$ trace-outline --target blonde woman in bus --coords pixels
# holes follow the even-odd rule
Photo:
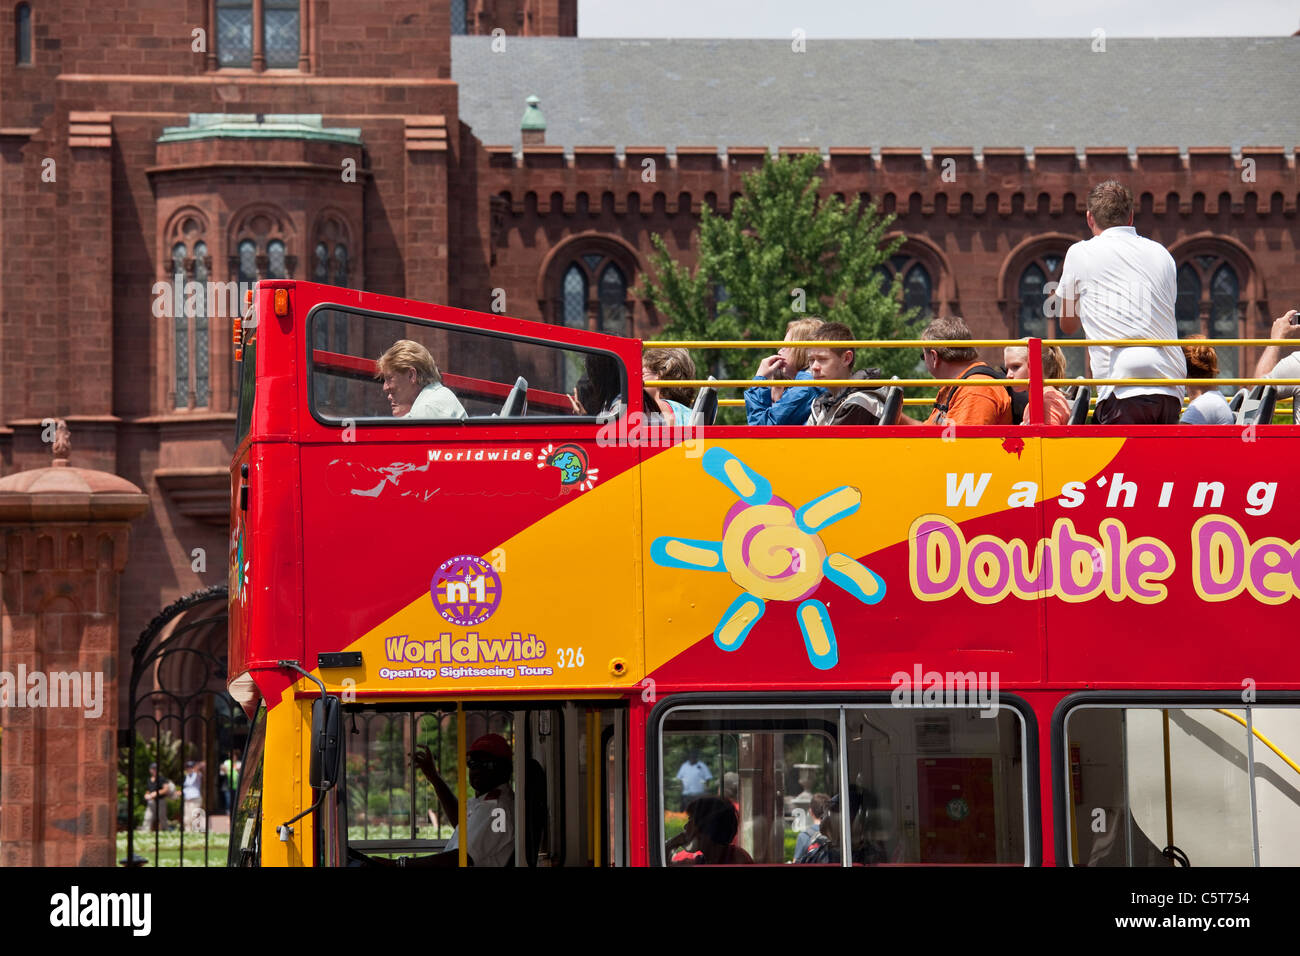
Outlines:
[[[789,388],[774,383],[770,386],[752,386],[744,392],[747,422],[751,425],[802,425],[807,423],[813,401],[824,393],[824,389],[810,386]],[[776,354],[762,359],[755,375],[755,379],[809,380],[813,377],[808,365],[807,349],[800,347],[783,347]],[[784,341],[807,341],[825,324],[821,318],[808,317],[789,321]]]
[[[441,375],[429,350],[419,343],[409,340],[398,340],[376,361],[376,376],[382,380],[384,397],[389,401],[393,417],[424,419],[432,418],[464,420],[468,415],[453,392],[441,384]]]
[[[1060,390],[1053,386],[1043,386],[1043,408],[1046,425],[1068,425],[1071,413],[1070,402]],[[1004,349],[1004,362],[1007,372],[1007,378],[1013,380],[1025,380],[1029,378],[1028,359],[1028,348],[1023,346],[1009,346]],[[1065,360],[1063,350],[1057,346],[1045,346],[1042,350],[1042,374],[1045,379],[1059,379],[1065,377]],[[1027,404],[1021,424],[1035,424]],[[1025,386],[1012,386],[1018,391],[1025,391]]]

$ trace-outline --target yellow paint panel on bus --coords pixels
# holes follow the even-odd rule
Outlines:
[[[479,624],[456,624],[442,615],[425,589],[398,612],[348,646],[348,651],[361,651],[364,666],[348,670],[330,669],[323,677],[332,687],[349,678],[368,691],[451,693],[633,685],[644,676],[639,608],[639,474],[634,467],[580,494],[488,552],[505,556],[502,569],[494,573],[499,581],[497,608]]]

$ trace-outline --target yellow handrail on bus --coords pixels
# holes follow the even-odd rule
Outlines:
[[[932,406],[933,400],[925,398],[908,398],[903,400],[903,406]],[[718,403],[720,407],[744,407],[746,403],[744,399],[720,399]],[[1291,399],[1286,399],[1276,403],[1275,411],[1284,411],[1292,408]],[[1090,407],[1095,406],[1096,400],[1094,396],[1090,401]]]
[[[779,349],[784,347],[853,349],[860,348],[905,348],[1026,347],[1027,339],[1010,339],[928,340],[914,339],[806,341],[743,340],[705,341],[643,341],[643,348],[721,349]],[[1100,346],[1124,346],[1185,347],[1189,340],[1181,339],[1041,339],[1042,345],[1069,348]],[[1215,346],[1238,347],[1258,345],[1275,346],[1283,344],[1282,340],[1262,338],[1216,339],[1194,341]]]
[[[783,388],[798,387],[870,387],[874,386],[927,387],[967,386],[988,387],[988,379],[825,379],[821,380],[699,379],[669,380],[653,379],[642,382],[647,387],[670,388],[734,388],[776,385]],[[1179,385],[1203,386],[1212,381],[1220,385],[1300,385],[1300,379],[1244,378],[1195,379],[1189,378],[1118,378],[1112,379],[1076,378],[1072,379],[1042,379],[1042,384],[1056,386],[1087,385],[1091,386],[1112,385],[1166,386]],[[1018,380],[1028,383],[1028,379]]]
[[[1238,715],[1228,710],[1215,708],[1218,712],[1235,720],[1243,726],[1249,727],[1255,737],[1263,743],[1294,770],[1300,774],[1300,766],[1283,752],[1255,727],[1248,725],[1246,720]]]

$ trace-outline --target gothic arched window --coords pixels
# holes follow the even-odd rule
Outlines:
[[[193,383],[196,407],[207,407],[210,403],[210,349],[208,303],[209,263],[208,248],[205,242],[199,240],[194,247],[194,282],[197,287],[197,293],[192,300],[194,306],[192,310],[194,367]]]
[[[1082,329],[1071,335],[1065,335],[1060,331],[1059,317],[1054,306],[1060,300],[1051,298],[1060,277],[1064,259],[1064,249],[1046,248],[1023,264],[1017,282],[1014,308],[1016,337],[1035,337],[1049,339],[1083,339]],[[1071,378],[1083,375],[1085,368],[1085,350],[1081,348],[1063,348],[1066,361],[1066,375]]]
[[[186,267],[187,251],[185,243],[179,242],[173,246],[171,255],[173,284],[174,358],[174,407],[189,408],[189,322],[185,302]]]
[[[628,256],[620,256],[613,243],[597,241],[576,246],[577,252],[559,256],[548,272],[550,287],[550,319],[556,323],[572,328],[623,336],[632,335],[632,311],[628,298],[633,264]],[[571,390],[585,372],[578,353],[567,353],[563,377],[567,391]]]
[[[346,287],[349,283],[349,257],[346,239],[348,233],[341,220],[331,215],[322,219],[316,229],[318,240],[314,249],[311,278],[318,283]],[[314,323],[313,348],[349,355],[349,318],[345,312],[338,310],[331,316],[324,312]],[[327,407],[333,405],[342,408],[346,404],[348,383],[343,379],[331,376],[316,376],[316,404]]]
[[[934,282],[930,269],[914,256],[904,253],[893,255],[885,264],[877,266],[875,272],[879,278],[882,290],[887,292],[891,286],[895,276],[902,276],[901,287],[903,306],[905,310],[918,309],[921,318],[928,319],[933,315],[933,296]]]
[[[284,242],[278,239],[267,242],[267,261],[266,278],[281,279],[287,278],[286,263],[286,250]]]
[[[238,263],[237,267],[240,284],[257,282],[258,277],[257,254],[257,246],[255,241],[251,239],[243,239],[238,246]]]
[[[575,263],[568,268],[564,275],[562,293],[562,321],[564,325],[574,328],[586,328],[587,280],[585,272]]]
[[[205,408],[210,405],[210,296],[211,260],[206,242],[199,237],[203,230],[196,218],[187,216],[175,229],[167,265],[171,278],[173,349],[171,404],[174,409]]]
[[[550,321],[570,327],[623,336],[633,335],[632,308],[628,296],[635,277],[636,261],[612,242],[597,239],[593,241],[575,241],[574,246],[563,249],[548,267],[547,280],[549,298],[548,313]]]
[[[615,264],[611,262],[604,266],[600,274],[599,285],[599,331],[610,334],[625,335],[629,333],[626,302],[627,282],[622,270]]]
[[[1202,283],[1198,272],[1190,263],[1185,263],[1177,270],[1177,294],[1175,308],[1175,314],[1179,338],[1201,333],[1200,322],[1200,303]]]
[[[252,283],[262,279],[295,279],[297,257],[289,253],[292,239],[292,223],[279,208],[259,204],[234,216],[229,237],[232,246],[229,261],[229,275],[237,275],[240,283]],[[241,301],[245,288],[241,288]]]
[[[1211,250],[1187,256],[1178,267],[1178,295],[1175,303],[1179,337],[1195,334],[1205,335],[1209,339],[1238,338],[1242,336],[1241,279],[1236,268],[1224,255]],[[1239,350],[1236,346],[1216,349],[1221,377],[1238,377],[1240,367]]]

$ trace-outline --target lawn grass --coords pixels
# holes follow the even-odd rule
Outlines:
[[[203,833],[185,832],[184,837],[184,848],[182,865],[181,838],[179,831],[173,830],[155,834],[137,830],[134,840],[134,852],[136,856],[145,858],[144,866],[175,867],[225,867],[227,860],[229,835],[225,833],[208,833],[205,863],[205,837]],[[117,835],[117,861],[120,866],[127,854],[127,834],[121,830]]]

